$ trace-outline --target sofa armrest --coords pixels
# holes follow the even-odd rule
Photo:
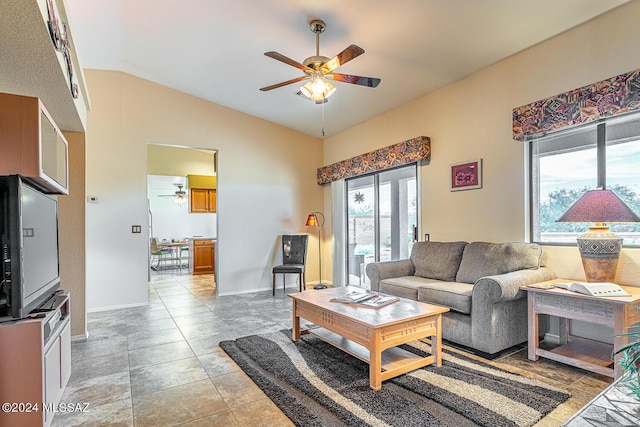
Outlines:
[[[527,340],[527,306],[526,291],[520,290],[520,286],[553,279],[556,275],[550,270],[544,266],[534,270],[521,270],[499,275],[482,277],[475,283],[472,293],[472,307],[471,311],[472,323],[472,347],[484,352],[492,354]],[[546,326],[540,324],[541,330],[546,330]]]
[[[473,287],[472,296],[473,305],[475,306],[477,302],[482,304],[504,302],[522,298],[526,295],[525,291],[520,290],[521,286],[553,279],[556,278],[555,272],[546,267],[541,267],[537,269],[525,270],[520,270],[500,275],[486,276],[478,280]]]
[[[366,266],[366,273],[369,278],[371,285],[371,291],[379,291],[380,281],[388,278],[408,276],[414,275],[415,271],[415,267],[411,260],[407,259],[403,260],[387,261],[382,262],[370,263]]]

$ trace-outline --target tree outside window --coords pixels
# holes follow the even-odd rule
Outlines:
[[[556,221],[573,203],[587,191],[596,188],[599,181],[597,164],[600,156],[604,157],[606,168],[606,188],[613,191],[635,212],[640,213],[640,115],[635,115],[605,122],[606,141],[601,142],[605,145],[605,150],[598,150],[598,136],[596,124],[558,133],[531,142],[532,240],[543,243],[575,244],[577,237],[585,232],[590,224],[578,223],[560,223]],[[624,239],[624,245],[640,245],[640,223],[631,224],[610,224],[612,231]]]

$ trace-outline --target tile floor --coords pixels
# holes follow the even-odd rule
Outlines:
[[[150,306],[124,309],[88,314],[89,339],[72,343],[72,375],[62,400],[66,403],[89,403],[86,413],[58,413],[54,419],[53,426],[95,425],[126,426],[286,426],[293,425],[218,346],[219,341],[246,335],[291,327],[291,301],[280,289],[273,298],[270,291],[233,296],[216,297],[212,276],[191,276],[184,272],[154,273],[149,289]],[[575,396],[538,423],[537,427],[558,426],[609,384],[611,379],[550,361],[529,362],[526,358],[526,348],[519,348],[495,361],[511,369],[569,390]]]

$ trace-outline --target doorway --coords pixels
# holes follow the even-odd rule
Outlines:
[[[346,180],[347,236],[347,282],[351,285],[368,286],[369,282],[364,271],[367,263],[409,258],[412,247],[417,238],[417,164],[411,165]]]
[[[147,144],[147,194],[149,209],[149,277],[161,275],[171,277],[193,275],[194,269],[193,243],[199,243],[203,238],[217,243],[217,203],[209,210],[204,212],[191,206],[194,183],[197,182],[199,191],[204,179],[213,194],[217,195],[217,151],[211,150],[155,144]],[[215,251],[211,249],[211,257],[212,271],[198,276],[201,282],[215,287],[214,260]]]

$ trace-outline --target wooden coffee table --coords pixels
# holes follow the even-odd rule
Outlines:
[[[370,388],[380,391],[383,381],[433,363],[440,367],[442,363],[442,314],[450,310],[446,307],[438,306],[401,298],[396,302],[377,309],[333,302],[329,299],[344,295],[357,288],[346,286],[288,294],[293,300],[293,341],[298,341],[302,334],[311,333],[349,354],[370,364]],[[431,337],[432,354],[427,357],[421,357],[396,346],[425,337]],[[300,317],[312,322],[319,327],[300,331]]]

